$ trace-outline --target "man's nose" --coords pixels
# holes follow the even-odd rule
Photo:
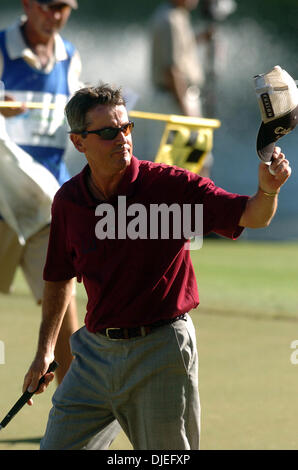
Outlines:
[[[122,130],[118,133],[116,140],[118,142],[126,142],[126,139],[127,135],[126,137],[125,132],[126,131]]]
[[[59,21],[60,20],[62,16],[62,12],[57,10],[53,12],[53,16],[55,20]]]
[[[63,13],[62,10],[58,9],[52,9],[50,8],[46,11],[48,16],[49,16],[56,21],[60,21]]]

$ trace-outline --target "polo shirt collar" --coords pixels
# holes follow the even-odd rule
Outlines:
[[[22,19],[11,26],[7,29],[6,34],[6,46],[8,55],[12,60],[24,57],[29,54],[29,56],[33,54],[26,44],[24,40],[20,29],[22,25],[25,21],[27,17],[22,17]],[[55,34],[55,38],[54,57],[55,61],[59,61],[66,60],[68,56],[65,46],[61,37],[59,34]]]
[[[118,186],[116,194],[112,196],[113,197],[108,201],[111,202],[113,202],[118,196],[123,195],[130,197],[133,195],[136,189],[136,183],[138,178],[139,172],[139,161],[136,157],[132,156],[131,162],[129,166],[126,170]],[[90,192],[87,185],[87,178],[90,172],[90,168],[88,163],[83,169],[79,175],[80,184],[86,202],[88,206],[94,206],[102,202],[109,202],[105,201],[100,201],[94,198]]]

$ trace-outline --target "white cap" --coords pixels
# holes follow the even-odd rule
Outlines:
[[[255,89],[261,114],[262,122],[259,131],[257,141],[257,152],[260,158],[266,162],[270,162],[275,143],[278,139],[287,134],[294,129],[297,123],[298,113],[298,90],[295,80],[284,70],[279,66],[275,66],[270,72],[258,75],[254,77]]]

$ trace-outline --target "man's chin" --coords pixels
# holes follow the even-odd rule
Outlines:
[[[128,166],[131,162],[132,156],[132,155],[128,153],[129,154],[125,155],[124,159]]]
[[[53,35],[57,34],[61,28],[60,28],[57,26],[52,26],[48,25],[43,27],[42,33],[44,37],[49,38],[53,37]]]
[[[124,168],[130,165],[132,156],[128,153],[124,153],[126,154],[123,154],[121,158],[119,160],[120,165]]]

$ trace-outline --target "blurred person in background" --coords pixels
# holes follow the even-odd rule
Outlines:
[[[203,117],[204,112],[202,107],[201,90],[204,83],[204,71],[199,59],[198,44],[209,41],[212,36],[212,29],[196,34],[192,26],[190,12],[198,7],[199,0],[170,0],[161,4],[154,13],[151,24],[152,47],[151,52],[151,64],[152,82],[154,89],[154,98],[152,104],[156,113],[176,114],[197,117]],[[212,153],[209,153],[200,172],[201,176],[210,176],[210,171],[213,161]]]
[[[64,107],[70,95],[80,86],[79,77],[81,70],[81,63],[79,54],[73,45],[60,36],[59,32],[67,22],[72,10],[78,7],[77,0],[54,1],[50,0],[21,0],[25,15],[15,24],[0,33],[0,78],[5,88],[5,101],[17,101],[24,103],[29,101],[50,102],[57,105],[54,110],[43,109],[27,110],[26,106],[1,108],[1,153],[0,158],[4,158],[8,139],[19,147],[45,168],[56,178],[58,188],[70,178],[63,157],[67,144],[67,129],[64,114]],[[42,303],[43,291],[43,280],[42,273],[46,256],[50,226],[50,220],[27,240],[24,246],[20,244],[17,234],[5,219],[0,214],[0,292],[10,293],[16,268],[20,266],[38,304]],[[78,327],[75,291],[75,285],[56,346],[55,356],[60,366],[57,371],[57,381],[61,382],[72,360],[69,344],[69,337]],[[26,204],[26,194],[24,194],[24,204]]]

